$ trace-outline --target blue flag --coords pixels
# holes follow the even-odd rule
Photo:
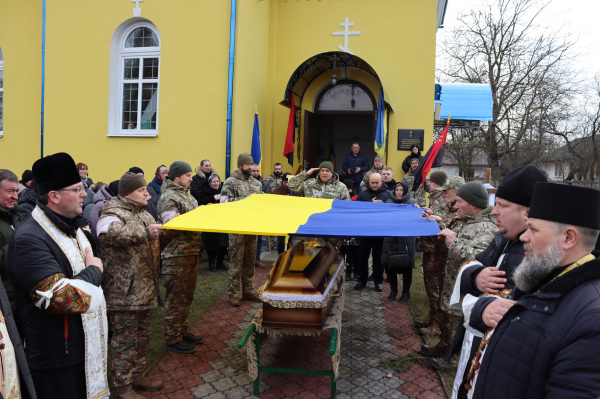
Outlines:
[[[377,114],[376,126],[375,137],[375,143],[374,148],[378,155],[380,155],[385,158],[385,135],[384,100],[382,88],[380,88],[378,107]]]
[[[262,176],[262,163],[261,165],[262,157],[261,151],[260,136],[259,125],[257,108],[255,105],[255,114],[253,132],[252,138],[251,153],[254,163],[258,164],[260,169],[260,173]]]

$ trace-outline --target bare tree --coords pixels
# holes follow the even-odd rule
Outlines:
[[[492,177],[496,180],[500,179],[501,166],[505,169],[529,163],[535,163],[554,145],[554,141],[545,134],[546,116],[553,114],[555,108],[564,106],[577,90],[576,74],[569,66],[572,42],[561,34],[560,29],[553,32],[541,28],[537,22],[548,4],[535,0],[494,0],[480,9],[459,17],[460,25],[440,47],[441,65],[437,73],[453,82],[472,83],[485,83],[491,86],[493,102],[493,121],[481,124],[479,131],[482,143],[481,149],[486,152],[492,171]]]

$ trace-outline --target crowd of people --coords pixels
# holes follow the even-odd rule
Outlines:
[[[260,236],[161,229],[163,224],[200,206],[217,206],[256,194],[288,195],[375,203],[410,204],[422,209],[423,217],[440,225],[437,237],[344,237],[340,251],[345,258],[347,280],[356,280],[355,290],[363,290],[371,280],[375,291],[380,293],[386,280],[390,286],[389,301],[409,302],[415,260],[421,252],[424,284],[429,303],[429,317],[415,322],[424,335],[439,335],[439,344],[421,347],[435,369],[449,369],[452,356],[459,355],[453,398],[600,397],[599,335],[600,299],[600,264],[593,254],[600,228],[600,190],[548,182],[540,170],[528,164],[507,173],[498,188],[494,205],[489,205],[489,194],[483,184],[435,170],[415,192],[414,173],[422,159],[416,145],[403,163],[404,178],[396,182],[393,170],[377,155],[371,168],[356,142],[343,161],[341,178],[330,161],[293,176],[278,163],[264,180],[250,153],[241,153],[237,159],[237,168],[223,181],[206,158],[194,169],[184,161],[158,166],[149,185],[141,168],[132,167],[113,183],[93,182],[84,163],[76,163],[70,155],[61,152],[39,160],[19,178],[11,171],[0,168],[0,332],[3,371],[0,375],[1,397],[50,398],[109,397],[107,342],[109,335],[112,352],[110,370],[112,383],[118,398],[143,398],[135,391],[160,389],[164,383],[144,376],[152,315],[157,307],[164,306],[165,349],[184,354],[193,353],[204,339],[189,332],[188,316],[195,292],[201,250],[207,250],[209,271],[227,270],[229,304],[237,308],[243,300],[259,302],[254,285],[255,267],[262,267]],[[286,250],[286,237],[278,237],[277,252]],[[566,207],[559,199],[568,197],[576,206]],[[163,298],[158,285],[161,277],[166,290]]]

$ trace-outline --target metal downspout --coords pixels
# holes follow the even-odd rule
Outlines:
[[[43,0],[43,20],[42,43],[42,71],[41,94],[41,158],[45,157],[44,156],[44,111],[45,89],[45,53],[46,31],[46,0]]]
[[[235,44],[236,16],[236,0],[231,0],[231,10],[230,33],[229,62],[228,89],[227,119],[226,155],[226,167],[225,180],[229,177],[230,173],[231,151],[232,120],[232,105],[234,66]]]

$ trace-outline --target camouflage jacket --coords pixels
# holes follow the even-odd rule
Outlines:
[[[346,200],[351,200],[346,185],[340,182],[338,176],[335,172],[329,181],[325,183],[318,176],[314,179],[310,179],[306,171],[302,171],[302,172],[289,181],[288,187],[293,191],[303,193],[305,197],[316,198]]]
[[[452,229],[458,233],[452,245],[448,248],[448,255],[445,268],[445,274],[443,291],[441,309],[447,312],[458,316],[462,315],[462,311],[458,309],[449,309],[449,302],[458,273],[463,264],[475,258],[475,255],[486,249],[498,231],[495,218],[491,213],[493,207],[490,206],[474,216],[463,216],[462,228],[458,230]]]
[[[370,170],[365,173],[363,179],[364,184],[360,186],[361,191],[366,190],[369,186],[368,187],[369,179],[370,175],[374,173],[379,173],[380,175],[383,169],[384,168],[378,169],[377,169],[373,166]],[[389,190],[394,189],[389,187],[388,187]]]
[[[448,206],[444,200],[441,195],[443,193],[440,191],[429,191],[429,202],[430,200],[429,208],[432,210],[433,214],[439,216],[443,218],[449,211]],[[422,250],[431,251],[437,245],[444,246],[443,241],[438,238],[434,236],[430,236],[426,237],[421,237],[420,242]]]
[[[271,174],[265,178],[265,181],[268,185],[270,189],[271,193],[282,184],[282,176],[276,176],[273,174]]]
[[[420,207],[425,207],[426,205],[425,185],[422,183],[416,191],[411,191],[414,183],[414,175],[411,169],[403,176],[403,182],[407,184],[411,193],[413,197],[417,202]]]
[[[191,211],[197,208],[198,204],[196,200],[189,192],[189,187],[184,187],[174,183],[171,179],[166,179],[163,184],[161,190],[161,196],[157,205],[157,210],[160,223],[166,223],[175,217]],[[161,234],[161,241],[166,244],[161,255],[162,259],[172,258],[186,256],[196,256],[200,253],[201,237],[200,232],[183,231],[175,230],[164,230]]]
[[[260,194],[262,189],[262,185],[260,181],[251,176],[246,176],[238,171],[233,171],[228,179],[224,182],[221,193],[221,196],[225,196],[228,198],[228,202],[238,201],[246,198],[252,194]]]
[[[102,249],[102,258],[104,265],[104,292],[108,311],[132,311],[152,309],[157,307],[158,269],[160,266],[160,249],[158,240],[150,240],[147,227],[157,221],[145,210],[145,206],[120,196],[106,199],[97,226],[99,242]]]

